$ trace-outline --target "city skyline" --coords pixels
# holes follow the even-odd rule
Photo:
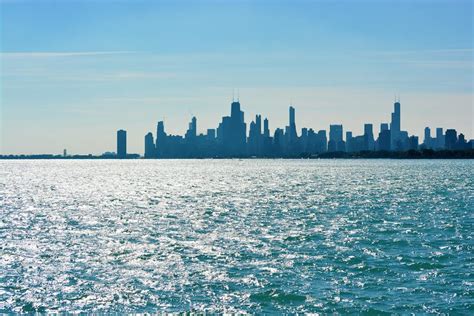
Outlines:
[[[463,131],[468,139],[473,138],[474,112],[472,1],[301,1],[252,2],[242,1],[217,2],[211,1],[140,1],[132,5],[127,1],[10,1],[0,0],[1,29],[0,66],[0,154],[59,153],[66,147],[70,153],[87,153],[100,154],[105,150],[113,151],[117,125],[128,131],[130,152],[142,152],[142,137],[158,119],[166,121],[170,133],[183,135],[187,128],[182,122],[199,113],[198,133],[215,126],[231,100],[232,88],[238,88],[248,116],[265,112],[274,126],[284,126],[287,122],[287,106],[291,103],[298,107],[300,124],[317,130],[326,128],[336,120],[357,135],[363,133],[363,121],[378,122],[385,120],[387,102],[399,94],[404,104],[404,128],[421,137],[425,126],[450,126]]]
[[[128,144],[130,140],[136,142],[135,135],[131,139],[127,135],[127,129],[123,128],[116,130],[115,150],[111,150],[109,146],[99,154],[92,154],[109,156],[113,154],[118,158],[126,158],[129,154],[135,158],[139,156],[146,158],[239,157],[249,156],[272,157],[298,156],[302,154],[316,154],[341,151],[345,152],[372,151],[402,151],[424,149],[447,150],[460,149],[469,149],[473,147],[474,139],[469,138],[464,131],[459,131],[456,127],[428,126],[417,128],[424,130],[420,136],[408,130],[403,130],[401,122],[402,118],[400,97],[394,96],[393,111],[383,122],[364,122],[360,124],[362,133],[360,137],[356,135],[359,130],[355,131],[345,128],[343,123],[334,122],[325,128],[317,130],[310,126],[297,126],[296,111],[294,104],[288,105],[288,124],[284,126],[272,126],[268,117],[256,113],[253,120],[251,116],[246,121],[240,101],[240,94],[237,89],[237,98],[234,90],[231,105],[230,116],[223,116],[217,127],[203,127],[197,124],[197,116],[192,116],[184,133],[174,133],[169,131],[177,130],[176,126],[165,125],[165,119],[158,121],[155,135],[152,131],[147,132],[141,150],[130,152]],[[232,142],[241,142],[240,149],[224,153],[220,151],[209,154],[190,154],[186,155],[178,154],[160,154],[158,149],[158,136],[171,138],[176,141],[185,143],[199,138],[216,141],[216,145],[219,138],[219,131],[227,119],[234,119],[238,118],[239,122],[232,123],[232,134],[236,131],[239,135],[232,136]],[[316,151],[312,152],[299,149],[298,153],[282,152],[275,154],[255,152],[256,143],[260,137],[269,138],[272,144],[278,136],[284,138],[285,146],[291,143],[306,141],[303,138],[308,136],[308,132],[313,133],[324,132],[324,145],[318,145]],[[61,150],[62,156],[91,155],[90,152],[71,153],[67,147]],[[454,140],[450,146],[445,146],[444,139],[447,131]],[[465,148],[454,146],[460,136],[465,143]],[[59,153],[49,152],[47,153],[27,153],[26,155],[56,155]],[[370,140],[364,140],[365,145],[360,145],[361,137],[366,137],[370,134]],[[3,155],[25,155],[23,151],[22,153],[3,153]],[[384,138],[382,145],[378,142],[380,138]],[[403,138],[404,145],[397,143]],[[234,124],[242,124],[241,128]],[[455,132],[454,137],[451,131]],[[389,133],[384,135],[384,131]],[[331,140],[335,141],[331,145]]]
[[[423,139],[403,129],[401,104],[399,98],[395,100],[392,112],[388,121],[378,123],[380,127],[377,134],[373,122],[363,122],[363,135],[355,135],[351,130],[344,130],[343,124],[331,124],[328,129],[316,130],[303,126],[298,129],[295,107],[291,104],[288,108],[288,124],[283,127],[271,127],[270,122],[267,117],[257,114],[247,123],[244,110],[241,106],[239,98],[234,96],[231,104],[230,115],[222,117],[221,121],[216,128],[208,128],[206,133],[197,133],[197,117],[193,116],[184,135],[175,135],[167,132],[165,122],[160,120],[156,125],[156,135],[149,131],[144,137],[143,157],[148,159],[159,158],[222,158],[255,157],[279,158],[316,157],[320,154],[342,152],[350,153],[367,152],[404,152],[428,149],[435,150],[474,150],[474,140],[467,139],[464,133],[453,128],[437,127],[433,136],[431,127],[424,127]],[[136,158],[141,154],[135,153],[127,153],[127,132],[121,128],[117,133],[117,153],[107,152],[102,155],[108,158]]]

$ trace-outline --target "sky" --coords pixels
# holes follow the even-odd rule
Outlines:
[[[342,124],[356,135],[363,134],[363,123],[374,123],[374,134],[378,135],[380,123],[389,122],[396,94],[401,100],[402,129],[423,139],[423,128],[455,128],[469,139],[474,138],[474,93],[473,0],[418,0],[252,1],[38,0],[0,0],[0,154],[62,153],[63,148],[71,154],[97,154],[116,150],[116,131],[124,128],[128,133],[128,152],[143,154],[145,133],[152,131],[155,135],[157,122],[164,119],[166,133],[184,134],[192,115],[197,117],[198,133],[217,126],[223,116],[230,114],[230,104],[237,90],[247,125],[258,114],[269,118],[271,130],[288,124],[288,105],[296,107],[296,128],[329,129],[330,124]]]

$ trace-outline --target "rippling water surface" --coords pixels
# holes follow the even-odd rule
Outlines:
[[[104,161],[0,161],[0,312],[57,311],[151,312],[155,311],[274,312],[415,312],[474,313],[474,161],[318,160],[226,160]]]

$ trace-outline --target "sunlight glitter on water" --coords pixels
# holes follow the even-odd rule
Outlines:
[[[87,312],[220,311],[314,313],[342,312],[449,313],[473,311],[473,236],[474,182],[472,161],[320,160],[185,160],[141,161],[1,161],[0,168],[0,312],[58,311]]]

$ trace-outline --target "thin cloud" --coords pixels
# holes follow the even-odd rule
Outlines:
[[[146,104],[144,105],[152,104],[157,105],[155,104],[184,103],[195,102],[200,97],[166,97],[151,96],[147,97],[109,97],[100,99],[101,102],[119,103],[123,103],[130,104],[130,103],[137,104]]]
[[[1,77],[6,78],[20,78],[26,80],[40,80],[43,84],[45,73],[48,73],[48,79],[53,81],[74,82],[99,82],[135,80],[141,80],[146,79],[150,80],[173,79],[178,78],[178,74],[173,72],[128,72],[126,71],[122,72],[102,73],[95,71],[75,71],[65,74],[62,72],[50,72],[41,68],[36,69],[22,69],[8,70],[1,73]]]
[[[424,49],[418,50],[407,50],[385,51],[376,51],[368,52],[375,54],[384,56],[388,56],[411,55],[429,54],[444,55],[474,53],[474,48],[457,48],[455,49],[430,49],[422,50]]]
[[[445,49],[423,50],[388,51],[381,51],[369,52],[369,55],[373,57],[372,61],[387,63],[391,63],[404,64],[418,67],[450,69],[459,69],[472,70],[474,67],[474,63],[473,59],[474,49],[470,48],[459,48],[457,49]]]
[[[111,55],[136,53],[132,51],[84,51],[82,52],[0,52],[0,57],[11,58],[43,58],[66,57],[71,57],[92,56]]]

